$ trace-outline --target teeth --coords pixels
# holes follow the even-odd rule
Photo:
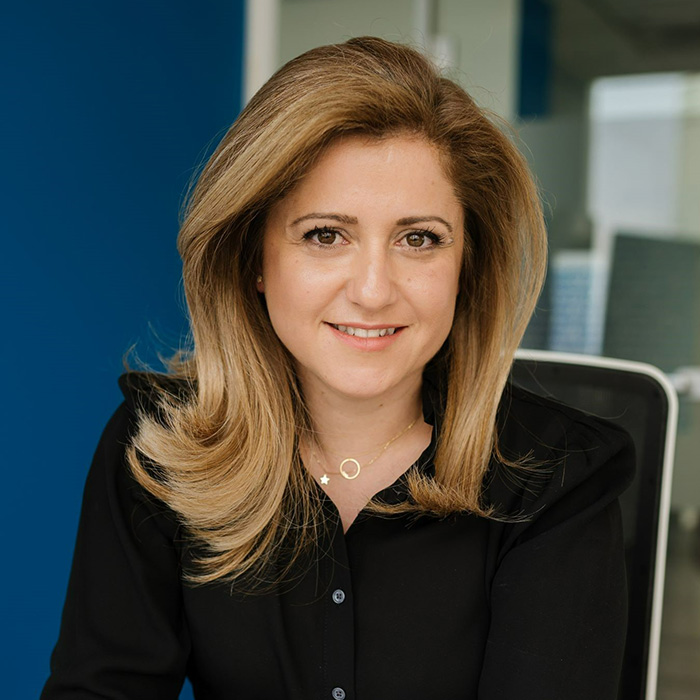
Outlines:
[[[340,325],[332,324],[334,327],[342,332],[352,336],[366,338],[372,338],[383,337],[386,335],[393,335],[397,329],[393,327],[380,329],[367,329],[357,328]]]

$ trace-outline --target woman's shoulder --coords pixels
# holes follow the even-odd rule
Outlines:
[[[186,381],[172,376],[148,372],[128,372],[121,375],[117,380],[124,399],[117,405],[104,427],[96,448],[94,462],[98,462],[101,467],[110,466],[112,471],[123,471],[121,467],[127,447],[131,444],[138,431],[141,420],[144,416],[155,418],[162,416],[163,397],[184,399],[192,389]]]
[[[498,415],[498,446],[503,460],[494,460],[484,497],[501,512],[526,516],[529,529],[537,522],[536,530],[560,520],[602,508],[619,496],[630,484],[634,475],[634,445],[628,433],[618,425],[548,397],[542,397],[509,382],[504,392]]]
[[[533,451],[542,459],[555,459],[572,446],[599,449],[605,445],[619,446],[630,441],[628,433],[619,425],[549,397],[538,395],[509,382],[505,388],[498,412],[498,434],[502,446],[517,453],[521,450]]]
[[[138,429],[140,420],[143,415],[157,417],[160,413],[163,396],[174,397],[184,399],[192,389],[185,380],[162,374],[146,372],[129,372],[121,375],[117,381],[124,398],[116,407],[105,425],[97,447],[96,455],[104,457],[110,456],[109,462],[120,461],[126,448],[131,442]]]
[[[99,528],[108,528],[108,522],[127,524],[140,537],[147,537],[151,531],[166,535],[169,541],[173,541],[179,526],[178,520],[166,505],[147,491],[135,478],[129,463],[129,451],[138,432],[142,411],[150,412],[158,410],[157,389],[153,389],[153,381],[164,381],[161,377],[130,372],[121,376],[118,380],[124,399],[115,409],[105,425],[97,443],[86,479],[83,500],[83,512],[88,513],[103,513],[105,520]],[[169,391],[174,391],[179,382],[168,382]],[[147,463],[147,469],[158,472],[157,466]]]
[[[158,414],[164,400],[181,402],[187,399],[195,390],[196,382],[182,377],[154,372],[130,371],[121,375],[117,380],[124,399],[125,408],[135,413],[143,411],[149,414]]]

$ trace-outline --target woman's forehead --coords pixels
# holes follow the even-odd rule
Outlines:
[[[423,137],[412,134],[401,134],[380,139],[359,135],[347,136],[335,141],[322,152],[308,171],[274,206],[286,208],[309,207],[314,202],[348,206],[356,202],[390,206],[415,206],[419,208],[432,204],[444,208],[453,208],[458,202],[452,181],[445,170],[443,157],[440,149]]]

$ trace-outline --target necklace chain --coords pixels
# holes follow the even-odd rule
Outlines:
[[[339,466],[339,471],[334,473],[342,475],[346,480],[353,480],[359,476],[362,468],[360,462],[354,458],[347,458],[342,460]],[[370,466],[397,440],[409,431],[417,423],[418,419],[417,417],[401,431],[385,443],[380,450],[365,466],[365,468]],[[331,481],[327,471],[318,479],[322,485],[326,485]],[[348,473],[344,468],[347,464],[353,464],[356,471]],[[317,452],[313,451],[319,466],[324,467],[319,457]]]

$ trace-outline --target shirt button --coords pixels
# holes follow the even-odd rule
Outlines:
[[[345,692],[342,688],[338,687],[337,687],[332,690],[332,697],[336,700],[343,700],[346,696]]]
[[[345,599],[345,595],[344,591],[340,589],[337,589],[333,592],[332,597],[333,601],[337,604],[339,604],[343,603]]]

